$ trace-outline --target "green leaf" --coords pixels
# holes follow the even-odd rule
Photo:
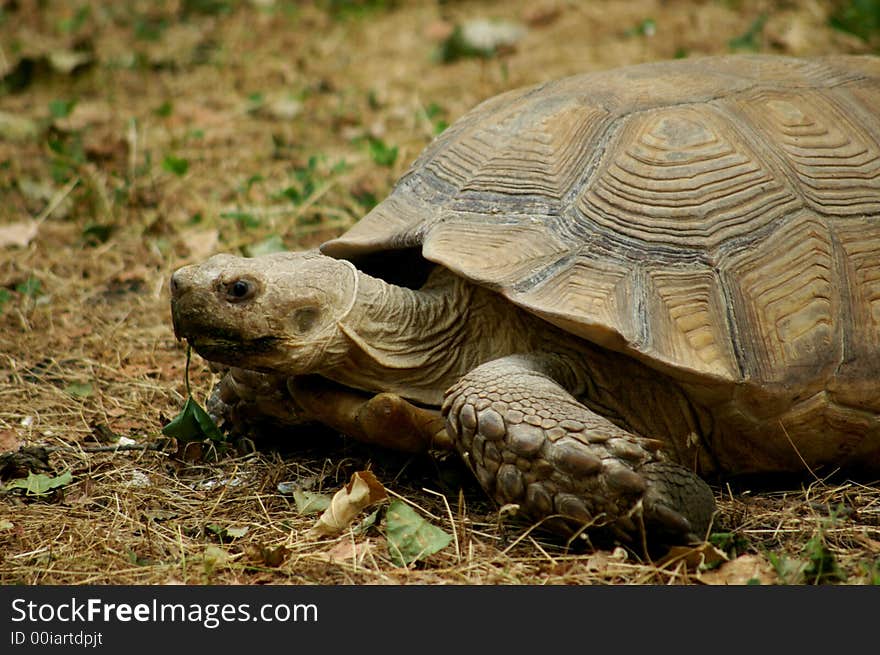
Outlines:
[[[216,441],[225,441],[224,436],[208,414],[190,395],[187,399],[182,411],[162,429],[162,434],[176,439],[181,442],[200,441],[206,438]]]
[[[804,570],[807,584],[821,584],[840,581],[846,581],[846,575],[839,567],[835,556],[826,543],[821,530],[805,544],[803,552],[809,560]]]
[[[277,235],[273,235],[268,238],[260,242],[246,246],[243,249],[245,255],[249,257],[255,257],[261,255],[279,252],[283,252],[287,250],[281,237]]]
[[[296,504],[299,514],[312,514],[321,513],[329,507],[331,502],[331,496],[299,489],[295,489],[292,494]]]
[[[11,296],[10,292],[6,289],[0,288],[0,314],[3,314],[5,304],[10,300]]]
[[[755,52],[759,50],[761,45],[760,38],[765,24],[767,20],[767,14],[761,14],[755,19],[746,32],[741,35],[729,40],[728,45],[729,49],[733,51],[740,51],[742,50]]]
[[[45,474],[35,474],[31,472],[26,479],[18,479],[10,481],[5,488],[8,492],[14,489],[23,489],[27,495],[45,495],[54,489],[69,485],[73,478],[70,470],[58,476],[51,477]]]
[[[397,566],[405,566],[415,561],[435,553],[446,547],[452,541],[452,536],[423,519],[418,513],[401,500],[393,500],[388,509],[386,515],[386,535],[392,560]]]
[[[173,106],[172,101],[166,100],[157,107],[154,111],[155,114],[160,117],[168,117],[172,115],[173,111]]]
[[[185,175],[188,170],[189,165],[188,160],[169,154],[164,157],[162,164],[162,168],[167,171],[179,177]]]
[[[397,146],[390,147],[381,140],[371,137],[368,142],[369,150],[371,157],[376,164],[388,167],[392,166],[396,161],[398,154],[398,150]]]
[[[34,297],[40,294],[41,288],[41,281],[37,278],[31,275],[23,282],[16,285],[15,290],[27,296]]]
[[[847,2],[838,2],[836,9],[829,18],[829,24],[836,29],[854,34],[866,42],[875,36],[880,35],[880,0],[851,0]]]
[[[57,99],[49,102],[49,110],[52,117],[56,119],[64,118],[70,115],[76,103],[74,100],[63,100]]]
[[[89,396],[93,393],[93,388],[91,384],[87,382],[75,382],[66,386],[64,390],[67,393],[78,398],[85,398]]]
[[[205,525],[205,530],[214,534],[221,540],[234,539],[244,536],[249,530],[249,526],[234,527],[230,526],[224,527],[213,523]]]
[[[220,218],[233,219],[237,221],[241,227],[246,229],[259,227],[261,223],[259,218],[248,212],[235,210],[220,213]]]
[[[625,35],[628,36],[646,36],[650,37],[656,35],[656,21],[651,18],[647,18],[638,23],[635,27],[626,30]]]

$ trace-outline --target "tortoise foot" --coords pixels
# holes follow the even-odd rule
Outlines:
[[[270,428],[299,426],[309,421],[300,408],[296,405],[287,389],[287,377],[268,374],[237,368],[230,368],[223,376],[214,388],[206,404],[207,412],[219,427],[226,432],[235,436],[252,436]]]
[[[602,529],[626,540],[638,539],[644,534],[649,542],[686,543],[704,538],[714,509],[714,498],[709,486],[686,468],[664,460],[659,451],[662,442],[633,435],[583,406],[556,382],[524,359],[512,357],[490,362],[473,370],[448,391],[443,407],[449,435],[487,493],[502,505],[516,504],[525,515],[548,528],[569,536],[585,529]]]

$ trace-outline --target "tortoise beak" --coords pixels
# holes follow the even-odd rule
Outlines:
[[[186,281],[186,276],[182,273],[186,266],[175,271],[172,275],[169,281],[169,288],[171,299],[171,310],[172,324],[176,340],[181,342],[185,337],[182,332],[182,322],[180,305],[181,299],[186,293],[188,285]]]

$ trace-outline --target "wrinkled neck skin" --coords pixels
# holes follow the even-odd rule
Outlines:
[[[604,349],[576,337],[531,314],[497,294],[464,280],[445,269],[437,268],[423,288],[416,290],[395,286],[360,273],[357,298],[349,313],[337,322],[342,336],[324,359],[327,365],[313,372],[346,386],[371,392],[392,392],[422,405],[440,407],[445,391],[480,364],[514,354],[536,378],[535,385],[555,381],[583,404],[623,428],[641,435],[668,439],[680,462],[694,459],[693,439],[706,431],[704,411],[694,406],[675,381],[629,356]]]
[[[505,355],[543,350],[556,350],[562,345],[548,339],[556,329],[516,308],[512,303],[489,291],[471,284],[445,269],[437,268],[422,289],[414,290],[393,285],[360,273],[357,298],[350,312],[338,324],[348,346],[344,356],[326,358],[330,366],[317,370],[319,374],[347,386],[374,392],[392,392],[425,405],[440,406],[444,392],[466,373],[482,363]]]

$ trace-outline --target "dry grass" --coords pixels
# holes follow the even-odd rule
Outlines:
[[[0,290],[6,290],[0,317],[0,453],[26,445],[47,446],[50,472],[73,471],[74,483],[42,499],[10,494],[0,498],[0,582],[7,584],[309,583],[638,584],[835,581],[796,564],[830,554],[850,584],[880,580],[880,491],[872,485],[818,483],[782,493],[718,489],[718,531],[731,533],[727,550],[733,561],[711,570],[639,560],[632,552],[573,549],[522,527],[499,525],[496,512],[457,463],[372,452],[335,435],[272,436],[258,453],[186,460],[162,448],[106,452],[96,439],[108,431],[156,446],[162,425],[182,407],[184,354],[170,330],[166,281],[175,267],[219,250],[235,250],[276,235],[291,249],[314,245],[351,225],[374,198],[379,199],[433,134],[437,120],[451,121],[479,100],[511,87],[569,73],[673,56],[726,52],[728,39],[744,33],[763,12],[768,19],[754,44],[763,51],[809,54],[867,51],[861,40],[827,27],[831,3],[623,1],[595,2],[515,2],[299,2],[233,2],[231,11],[189,11],[197,2],[90,3],[90,12],[78,18],[75,3],[0,3],[0,70],[8,84],[10,71],[31,75],[26,86],[0,96],[0,111],[33,121],[33,131],[16,137],[0,131],[0,228],[35,220],[39,231],[23,245],[0,244]],[[407,569],[393,566],[380,529],[321,541],[304,536],[315,517],[299,515],[291,499],[277,491],[278,482],[314,478],[331,492],[364,467],[371,467],[390,491],[418,507],[431,522],[456,536],[450,547]],[[444,66],[431,60],[431,34],[443,20],[489,16],[532,22],[515,51],[490,59],[463,59]],[[84,48],[94,56],[91,65],[71,74],[51,69],[49,54]],[[190,373],[194,393],[203,401],[215,378],[200,361]],[[368,139],[399,151],[391,166],[377,164],[366,145]],[[236,540],[221,540],[209,526],[249,528]],[[649,17],[656,23],[653,37],[631,32]],[[69,116],[55,104],[58,100],[77,100]],[[290,187],[308,197],[292,203]],[[361,11],[331,11],[354,3]]]

